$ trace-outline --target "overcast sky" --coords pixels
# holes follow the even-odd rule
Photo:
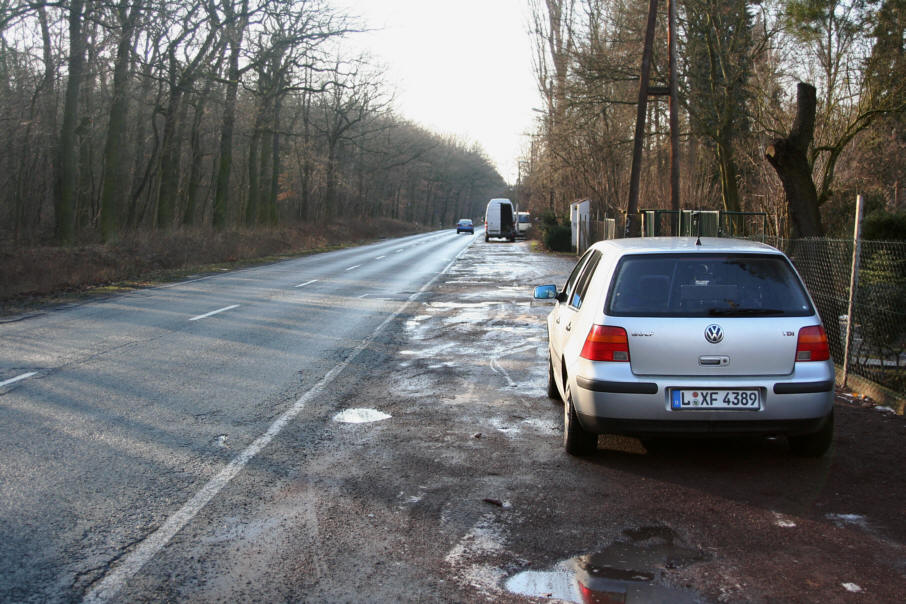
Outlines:
[[[377,31],[354,35],[353,46],[366,49],[386,70],[386,81],[395,94],[395,108],[400,115],[440,134],[454,135],[463,140],[480,144],[506,180],[512,183],[516,180],[518,157],[528,144],[526,134],[532,130],[536,114],[531,109],[540,105],[532,71],[532,52],[528,29],[527,0],[334,0],[333,5],[363,19],[367,27]]]

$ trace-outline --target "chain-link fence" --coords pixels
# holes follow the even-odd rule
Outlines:
[[[860,376],[900,393],[906,392],[906,243],[862,241],[857,286],[853,302],[853,327],[851,331],[849,372]],[[816,239],[767,241],[787,253],[802,276],[817,306],[826,328],[832,356],[839,366],[844,362],[848,318],[847,314],[854,242],[846,240]]]

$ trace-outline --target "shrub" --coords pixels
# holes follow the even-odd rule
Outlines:
[[[545,230],[544,235],[544,244],[550,251],[567,252],[572,251],[571,228],[565,225],[556,225]]]
[[[571,232],[571,228],[568,221],[562,220],[551,210],[546,210],[541,216],[541,222],[542,240],[544,245],[548,250],[553,251],[568,252],[572,250]]]
[[[862,235],[864,239],[886,241],[906,241],[906,212],[902,212],[894,214],[881,210],[870,213],[863,221],[862,226]]]

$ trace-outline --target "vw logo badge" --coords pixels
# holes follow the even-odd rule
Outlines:
[[[704,334],[707,341],[713,344],[716,344],[722,341],[723,337],[723,333],[722,329],[719,325],[715,324],[710,324],[705,330]]]

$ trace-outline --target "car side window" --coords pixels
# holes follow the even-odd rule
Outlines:
[[[578,310],[581,306],[583,301],[592,277],[603,255],[599,252],[595,251],[586,263],[581,273],[576,282],[575,288],[570,297],[570,305]]]
[[[585,265],[592,254],[592,250],[588,250],[580,259],[575,266],[562,290],[565,295],[567,300],[571,300],[572,295],[579,277]]]

